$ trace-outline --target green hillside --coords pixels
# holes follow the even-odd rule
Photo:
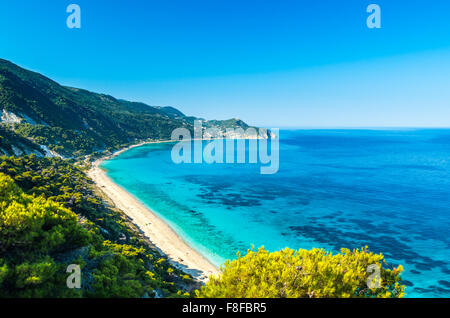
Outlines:
[[[31,152],[36,153],[41,155],[45,155],[45,151],[44,151],[35,143],[23,137],[18,135],[12,131],[9,130],[4,127],[0,126],[0,153],[17,154],[26,154]]]
[[[192,278],[170,264],[129,221],[122,212],[103,203],[104,199],[83,171],[66,160],[55,158],[41,158],[31,155],[19,157],[0,157],[0,298],[7,297],[154,297],[158,295],[166,297],[179,297],[198,285]],[[66,285],[66,269],[69,264],[80,264],[83,276],[81,289],[69,289]]]
[[[98,151],[118,149],[124,146],[144,140],[153,139],[157,140],[170,139],[171,132],[176,128],[185,127],[191,130],[195,117],[188,117],[178,110],[170,106],[162,107],[153,107],[143,103],[120,100],[108,95],[95,93],[81,89],[63,86],[40,74],[26,70],[8,61],[0,59],[0,108],[3,126],[10,131],[10,135],[14,134],[32,141],[36,144],[46,146],[51,150],[66,157],[78,157]],[[214,121],[204,123],[206,127],[216,126],[222,129],[226,128],[229,122],[236,126],[236,121]],[[14,154],[1,146],[0,153],[9,154]],[[239,121],[237,125],[248,126],[244,123]],[[4,136],[3,129],[0,134]]]

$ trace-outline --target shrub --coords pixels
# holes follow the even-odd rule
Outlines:
[[[30,250],[46,252],[53,251],[59,248],[63,245],[80,246],[87,241],[87,232],[79,226],[77,215],[60,204],[44,198],[31,195],[24,194],[20,188],[16,185],[10,177],[0,173],[0,199],[2,200],[0,204],[0,239],[1,247],[0,252],[18,252],[22,253]]]
[[[321,249],[301,250],[295,251],[287,248],[276,252],[270,253],[262,247],[258,251],[248,250],[247,256],[241,257],[238,252],[238,259],[226,262],[222,269],[222,274],[216,277],[212,276],[206,284],[199,290],[195,291],[196,297],[221,298],[295,298],[306,297],[310,298],[335,297],[403,297],[404,293],[404,287],[401,283],[400,275],[402,267],[390,270],[382,267],[382,265],[387,265],[382,254],[376,254],[369,252],[367,247],[351,251],[347,249],[342,249],[341,253],[334,255]],[[368,277],[373,274],[367,272],[367,267],[372,264],[380,266],[381,287],[371,289],[367,286]]]
[[[152,297],[156,295],[166,297],[186,297],[185,292],[195,284],[182,278],[185,273],[175,268],[156,251],[150,248],[147,243],[137,232],[126,225],[120,213],[102,204],[100,197],[96,195],[87,177],[76,167],[64,160],[44,158],[39,159],[34,156],[18,157],[8,157],[0,156],[0,298],[7,297]],[[66,271],[68,264],[79,264],[82,271],[82,282],[81,289],[68,289],[66,283],[68,275]]]

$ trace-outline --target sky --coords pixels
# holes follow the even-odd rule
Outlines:
[[[450,1],[446,0],[284,0],[159,0],[107,0],[30,0],[12,1],[0,0],[0,57],[49,77],[64,85],[83,88],[125,99],[156,105],[171,105],[190,115],[211,119],[241,118],[250,124],[272,128],[305,127],[450,127]],[[381,29],[369,29],[366,24],[367,16],[366,8],[373,2],[381,7]],[[81,7],[81,29],[68,29],[66,8],[71,2]]]

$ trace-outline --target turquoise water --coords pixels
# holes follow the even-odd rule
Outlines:
[[[102,164],[109,176],[161,216],[186,240],[216,264],[221,264],[226,259],[235,257],[238,250],[245,251],[253,244],[273,250],[289,247],[294,249],[319,247],[336,251],[343,247],[352,249],[367,245],[373,252],[382,252],[391,265],[402,264],[405,268],[404,278],[408,297],[450,297],[450,291],[450,130],[297,130],[280,132],[280,169],[276,175],[260,175],[260,164],[174,164],[171,159],[172,144],[153,144],[132,149]]]

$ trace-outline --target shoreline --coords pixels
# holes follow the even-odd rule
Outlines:
[[[144,142],[124,148],[112,154],[96,160],[92,163],[92,167],[88,170],[87,175],[93,180],[96,185],[114,204],[119,209],[129,217],[132,221],[157,248],[161,253],[165,255],[172,264],[187,273],[192,275],[193,278],[201,282],[207,282],[209,275],[217,275],[220,273],[219,269],[215,266],[204,256],[180,237],[166,222],[156,215],[156,213],[142,203],[130,193],[112,181],[107,175],[99,166],[103,161],[113,158],[126,151],[146,144],[159,143],[166,143],[174,141],[153,141],[149,142]]]

